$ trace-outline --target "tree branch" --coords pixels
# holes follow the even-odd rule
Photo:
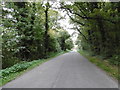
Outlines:
[[[88,40],[84,34],[80,31],[81,30],[77,28],[79,27],[76,27],[77,31],[83,36],[86,41],[88,41]]]
[[[74,27],[76,28],[72,28],[70,29],[75,29],[83,36],[86,41],[88,41],[88,40],[84,34],[82,33],[78,27]]]
[[[88,17],[87,15],[83,16],[78,13],[74,12],[69,8],[65,7],[61,7],[64,9],[67,11],[68,11],[72,14],[76,15],[84,19],[88,19],[97,20],[101,20],[108,21],[114,24],[118,23],[109,19],[102,18],[98,17]]]
[[[80,22],[79,21],[74,19],[70,16],[68,12],[67,13],[68,15],[72,21],[77,23],[83,26],[85,26],[85,24]]]

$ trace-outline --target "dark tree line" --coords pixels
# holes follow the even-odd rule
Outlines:
[[[98,55],[103,57],[107,59],[110,58],[109,61],[113,64],[118,65],[118,64],[120,61],[120,54],[119,56],[120,50],[120,2],[84,2],[75,2],[71,4],[69,4],[61,3],[61,8],[65,10],[68,14],[71,19],[71,22],[74,23],[74,29],[78,30],[79,34],[80,34],[78,38],[77,44],[79,45],[79,48],[87,51],[92,52],[92,55]]]
[[[43,2],[4,2],[2,6],[2,20],[1,27],[2,33],[1,33],[3,41],[2,42],[2,64],[3,68],[6,68],[11,66],[22,61],[30,61],[39,59],[44,58],[48,58],[50,54],[50,53],[54,53],[63,51],[73,48],[70,46],[74,44],[70,41],[70,35],[57,24],[57,20],[59,17],[57,13],[59,13],[51,8],[51,5],[48,3],[44,4]],[[66,39],[69,43],[65,43]],[[57,28],[55,28],[53,30],[53,26]],[[64,40],[64,42],[60,42],[63,40]]]

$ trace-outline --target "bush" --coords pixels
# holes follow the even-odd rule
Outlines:
[[[71,38],[68,38],[65,42],[65,47],[66,49],[71,50],[74,46],[73,42]]]
[[[112,59],[111,57],[109,61],[109,62],[114,65],[117,65],[117,67],[120,63],[120,55],[113,55]]]
[[[39,60],[34,60],[36,61],[28,62],[24,62],[26,61],[16,64],[13,66],[9,68],[4,69],[0,71],[0,75],[2,72],[2,76],[3,78],[9,75],[9,74],[18,72],[26,70],[27,68],[36,63],[38,63]]]

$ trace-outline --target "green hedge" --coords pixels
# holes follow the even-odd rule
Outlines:
[[[39,62],[41,60],[35,60],[31,62],[25,62],[25,61],[14,65],[9,68],[4,69],[0,71],[0,74],[2,78],[4,78],[10,74],[13,73],[23,71],[25,70],[32,65]]]

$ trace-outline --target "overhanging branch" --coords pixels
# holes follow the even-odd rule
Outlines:
[[[87,42],[88,40],[84,34],[82,33],[78,27],[73,28],[71,29],[76,29],[84,38]]]
[[[78,13],[74,12],[69,8],[65,7],[61,7],[64,9],[67,11],[68,11],[72,14],[76,15],[83,19],[92,20],[101,20],[110,22],[114,24],[118,23],[109,19],[102,18],[98,17],[89,17],[86,15],[83,16]]]
[[[80,22],[81,21],[76,20],[70,16],[68,12],[67,13],[68,15],[72,21],[77,23],[83,26],[85,26],[85,24]]]

